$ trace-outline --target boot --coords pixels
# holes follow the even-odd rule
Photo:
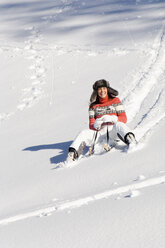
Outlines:
[[[130,132],[126,134],[124,138],[125,143],[129,146],[130,145],[132,144],[135,145],[137,144],[137,142],[135,138],[135,135],[132,133]]]
[[[66,161],[68,162],[72,162],[76,160],[77,158],[78,160],[78,154],[76,150],[74,148],[70,147],[69,150],[69,151]]]

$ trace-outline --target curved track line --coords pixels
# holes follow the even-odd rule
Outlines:
[[[165,174],[164,176],[153,178],[151,178],[147,180],[141,181],[131,184],[124,186],[119,187],[115,189],[108,190],[101,193],[98,193],[94,195],[82,198],[70,200],[63,202],[57,203],[53,205],[36,210],[34,210],[21,214],[10,217],[0,220],[0,225],[3,225],[23,220],[34,217],[48,216],[54,212],[67,210],[69,209],[78,208],[89,203],[95,202],[95,201],[107,198],[116,195],[126,193],[128,192],[146,188],[146,187],[150,187],[161,184],[161,183],[165,183]]]
[[[123,92],[122,102],[125,104],[127,104],[127,101],[129,97],[132,93],[133,91],[134,93],[141,83],[148,75],[152,69],[158,58],[160,52],[161,46],[164,30],[164,25],[162,25],[162,27],[158,33],[158,34],[153,43],[152,48],[152,54],[150,60],[149,60],[144,64],[146,65],[142,65],[141,70],[137,72],[134,71],[133,74],[133,79],[130,85],[129,84],[129,89],[126,90],[124,94]],[[149,54],[151,54],[150,51]]]
[[[129,91],[123,101],[126,106],[129,122],[133,122],[134,128],[136,131],[136,136],[138,140],[149,134],[151,130],[165,118],[164,108],[165,106],[164,94],[165,90],[164,82],[165,78],[164,70],[165,58],[165,29],[164,25],[163,25],[153,45],[156,49],[154,53],[154,56],[150,59],[150,63],[147,70],[141,74],[140,78],[138,79],[132,90]]]
[[[157,84],[157,80],[164,71],[165,55],[164,56],[165,41],[165,37],[164,30],[163,30],[160,37],[160,41],[158,45],[157,52],[148,69],[141,77],[137,82],[134,88],[130,93],[128,97],[123,100],[124,103],[127,107],[128,117],[131,122],[137,113],[138,114],[140,109],[143,102],[146,98],[153,87]]]
[[[162,120],[165,118],[165,114],[164,110],[165,104],[165,90],[162,90],[159,94],[159,95],[155,102],[148,111],[145,115],[137,125],[135,129],[139,139],[143,137],[155,126]]]

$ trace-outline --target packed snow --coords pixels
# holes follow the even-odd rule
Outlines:
[[[82,0],[57,0],[53,1],[29,0],[1,0],[0,7],[0,61],[1,75],[0,108],[0,146],[1,150],[0,165],[0,245],[4,248],[45,248],[49,247],[68,248],[105,248],[109,247],[118,248],[165,248],[165,201],[164,197],[165,183],[165,154],[164,150],[165,106],[165,2],[160,0]],[[104,78],[108,80],[111,86],[119,91],[119,96],[125,107],[128,119],[128,126],[134,130],[138,143],[137,147],[127,150],[124,144],[114,148],[109,152],[96,153],[91,156],[85,156],[70,166],[64,166],[69,146],[78,133],[82,130],[88,128],[88,106],[93,84],[96,80]]]

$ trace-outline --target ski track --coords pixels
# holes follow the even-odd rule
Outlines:
[[[127,95],[123,100],[123,102],[126,106],[129,122],[132,122],[137,116],[141,115],[140,120],[135,125],[134,129],[138,140],[140,140],[148,134],[155,126],[155,125],[159,124],[161,120],[165,118],[165,114],[163,110],[165,106],[164,94],[165,90],[164,82],[160,88],[160,83],[158,83],[161,79],[163,83],[165,79],[164,71],[165,57],[165,36],[164,25],[159,33],[159,34],[153,46],[156,50],[148,68],[145,73],[144,71],[139,79],[137,77],[137,81],[133,89]],[[145,108],[146,103],[148,99],[153,99],[153,104],[146,109]],[[157,94],[154,93],[157,92]]]
[[[140,189],[145,189],[143,188],[151,187],[165,183],[165,175],[158,177],[147,179],[142,175],[140,175],[136,180],[135,178],[134,183],[128,185],[115,188],[106,191],[89,196],[81,198],[65,201],[61,202],[57,202],[45,207],[38,209],[26,212],[27,213],[20,214],[3,219],[0,220],[0,225],[5,225],[16,222],[34,217],[44,217],[49,216],[54,212],[64,211],[68,211],[72,209],[81,207],[90,203],[93,203],[99,200],[106,199],[113,196],[116,196],[116,200],[118,200],[122,198],[129,198],[136,197],[140,195]]]
[[[165,112],[163,111],[165,107],[165,100],[164,102],[165,96],[165,90],[161,91],[163,92],[160,92],[158,97],[155,101],[155,102],[148,111],[138,124],[136,128],[135,127],[135,131],[137,134],[139,139],[141,139],[149,133],[150,133],[153,128],[161,122],[165,117]]]

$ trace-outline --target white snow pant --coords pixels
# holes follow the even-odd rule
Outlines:
[[[70,147],[74,148],[78,153],[80,155],[85,146],[90,146],[93,144],[96,131],[89,129],[87,129],[80,132],[73,142]],[[128,127],[127,125],[122,122],[117,122],[116,124],[112,125],[108,125],[109,141],[110,144],[113,144],[115,140],[118,140],[120,135],[120,138],[124,140],[125,135],[131,131]],[[103,143],[107,142],[107,125],[105,125],[98,133],[96,143]]]

